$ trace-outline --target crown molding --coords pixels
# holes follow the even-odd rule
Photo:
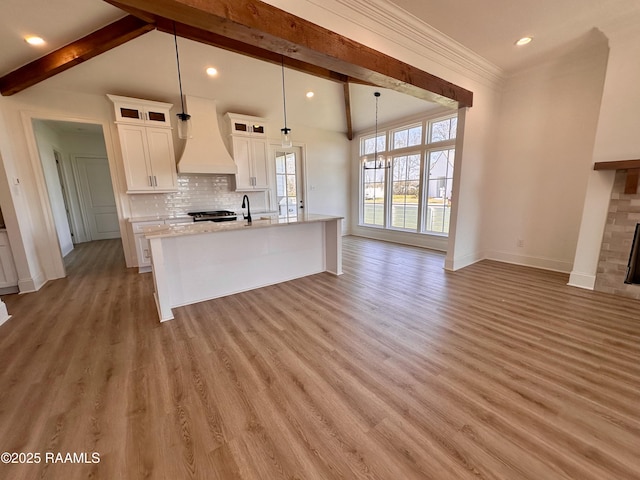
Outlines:
[[[505,80],[505,72],[500,68],[408,12],[386,0],[333,0],[348,10],[348,14],[342,13],[328,6],[326,0],[306,0],[311,4],[340,17],[408,50],[413,53],[458,73],[467,76],[488,86],[498,89],[502,88]]]

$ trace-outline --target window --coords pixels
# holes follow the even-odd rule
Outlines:
[[[419,233],[447,235],[449,231],[457,123],[457,115],[431,119],[380,132],[376,135],[367,135],[360,138],[360,156],[362,168],[361,199],[361,212],[360,225]],[[377,151],[378,157],[374,158]]]
[[[409,229],[416,230],[418,225],[418,214],[420,186],[420,154],[412,154],[408,155],[398,156],[393,158],[392,170],[393,174],[392,183],[391,218],[391,225],[396,228]]]
[[[386,134],[382,134],[377,136],[377,151],[376,148],[376,139],[375,135],[363,138],[361,142],[361,155],[363,158],[364,171],[363,180],[363,216],[362,223],[366,225],[379,226],[384,226],[385,220],[385,210],[384,206],[385,198],[386,172],[384,165],[383,155],[386,151]],[[378,158],[374,159],[376,152],[378,153]]]
[[[392,144],[394,149],[400,149],[405,147],[421,145],[422,141],[422,132],[423,128],[421,124],[414,126],[405,128],[393,131],[393,140]]]
[[[449,231],[449,223],[451,204],[451,198],[453,175],[454,157],[455,153],[455,149],[446,149],[442,150],[435,150],[429,151],[428,166],[426,174],[427,182],[427,190],[424,229],[429,232],[446,233]]]
[[[429,123],[430,143],[435,143],[443,141],[455,139],[457,131],[457,117],[450,118]]]

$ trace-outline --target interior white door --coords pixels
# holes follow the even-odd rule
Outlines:
[[[115,200],[109,168],[108,160],[105,158],[77,156],[76,159],[84,214],[89,228],[91,240],[98,240],[116,238],[120,238],[120,232]]]
[[[303,213],[304,205],[304,191],[302,163],[302,150],[299,146],[285,149],[279,148],[275,148],[275,175],[276,179],[275,198],[275,203],[279,218],[294,218]]]

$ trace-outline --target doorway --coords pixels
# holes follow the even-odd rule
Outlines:
[[[305,204],[304,187],[303,162],[302,147],[294,147],[288,148],[281,148],[275,147],[273,151],[275,182],[276,187],[274,195],[274,204],[278,213],[278,218],[295,220],[298,216],[304,213]]]
[[[68,255],[78,243],[121,237],[115,198],[107,156],[105,138],[101,125],[78,122],[32,118],[32,122],[35,144],[42,169],[53,225],[62,257]]]

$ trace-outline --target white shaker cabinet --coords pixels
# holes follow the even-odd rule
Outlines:
[[[127,193],[159,193],[177,191],[177,174],[172,132],[169,117],[170,104],[128,98],[109,95],[114,104],[116,115],[116,120],[127,186]]]
[[[146,238],[143,230],[148,227],[160,227],[164,225],[164,220],[159,220],[157,221],[151,221],[131,222],[135,242],[137,261],[137,265],[139,269],[139,272],[146,272],[151,270],[151,256],[149,242]]]
[[[5,289],[18,286],[18,277],[10,245],[9,245],[7,233],[6,231],[0,231],[0,289]]]
[[[177,191],[177,174],[175,164],[172,133],[170,129],[141,126],[137,125],[119,124],[118,130],[127,184],[127,193],[156,192]]]
[[[268,145],[265,119],[257,117],[229,113],[225,115],[227,129],[230,135],[230,141],[233,157],[237,167],[236,182],[236,191],[264,191],[269,189],[268,160]]]
[[[268,145],[266,139],[258,139],[247,137],[233,136],[232,141],[233,157],[238,170],[236,176],[236,191],[257,190],[266,190],[269,188],[268,181],[267,166],[268,156]]]

